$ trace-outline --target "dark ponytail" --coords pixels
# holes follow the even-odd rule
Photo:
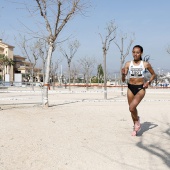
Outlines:
[[[143,52],[143,47],[139,45],[136,45],[132,48],[134,49],[135,48],[139,48],[142,54]],[[142,57],[140,57],[140,60],[142,60]]]

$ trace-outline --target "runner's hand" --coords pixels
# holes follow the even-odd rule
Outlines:
[[[143,88],[148,88],[149,84],[149,82],[145,82],[147,83],[144,83]]]

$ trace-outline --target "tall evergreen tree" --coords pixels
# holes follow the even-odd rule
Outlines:
[[[98,83],[101,83],[103,79],[104,75],[104,73],[102,65],[103,64],[99,64],[97,68],[97,73]]]

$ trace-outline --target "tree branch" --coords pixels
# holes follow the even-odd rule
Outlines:
[[[49,22],[47,16],[46,6],[46,2],[47,1],[43,0],[42,1],[42,5],[40,1],[41,1],[41,0],[36,0],[37,3],[40,11],[41,16],[43,17],[46,23],[46,27],[51,36],[52,36],[52,30]]]

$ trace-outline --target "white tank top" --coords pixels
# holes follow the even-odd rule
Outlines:
[[[138,66],[136,66],[132,63],[134,62],[132,60],[129,67],[129,78],[143,78],[144,76],[145,69],[142,59],[140,63]]]

